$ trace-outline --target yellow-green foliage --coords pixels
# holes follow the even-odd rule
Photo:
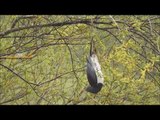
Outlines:
[[[160,76],[160,41],[158,32],[159,28],[157,25],[160,21],[157,16],[98,16],[100,19],[93,19],[97,16],[78,16],[70,15],[66,16],[62,15],[34,15],[25,19],[26,16],[7,16],[1,15],[0,18],[0,75],[0,104],[26,104],[96,104],[100,105],[121,104],[129,105],[127,104],[160,104],[159,94],[160,96],[160,84],[159,80]],[[97,55],[104,75],[104,85],[101,91],[97,94],[92,94],[85,91],[88,84],[86,73],[86,58],[89,54],[90,42],[93,37],[97,51]],[[14,32],[6,33],[18,28],[23,29]],[[19,19],[15,24],[14,28],[10,28],[18,18]],[[24,59],[26,55],[31,55],[32,57]],[[54,24],[61,23],[58,27],[50,24]],[[16,59],[14,59],[18,56],[22,57]],[[76,24],[71,24],[72,22],[76,22]],[[95,20],[95,24],[91,23]],[[24,28],[26,27],[33,27],[31,28]]]

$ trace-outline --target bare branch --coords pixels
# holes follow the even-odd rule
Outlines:
[[[0,66],[1,66],[8,70],[12,73],[18,77],[26,83],[30,85],[34,85],[38,86],[38,84],[30,82],[26,80],[18,74],[8,67],[2,64],[0,64]]]

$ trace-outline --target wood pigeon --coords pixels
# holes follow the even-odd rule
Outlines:
[[[90,85],[86,88],[86,92],[87,91],[91,93],[95,93],[94,94],[98,93],[101,89],[103,85],[104,79],[103,74],[101,70],[101,67],[99,63],[98,58],[96,54],[96,50],[94,46],[93,45],[94,43],[92,42],[94,42],[92,38],[90,49],[90,54],[88,58],[87,59],[87,75],[88,81]]]

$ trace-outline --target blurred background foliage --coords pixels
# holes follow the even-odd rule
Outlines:
[[[135,105],[140,104],[160,104],[160,16],[149,15],[104,15],[52,15],[1,15],[0,18],[0,105],[13,105],[48,104],[46,105],[55,104],[94,104],[99,105],[122,104],[127,105],[131,104]],[[88,84],[86,73],[86,58],[89,54],[90,42],[93,36],[96,44],[98,58],[101,65],[105,80],[104,86],[98,94],[92,94],[84,91]]]

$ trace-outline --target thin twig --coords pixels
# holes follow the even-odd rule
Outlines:
[[[32,85],[30,84],[34,85],[38,86],[38,84],[30,82],[26,80],[18,74],[8,67],[2,64],[0,64],[0,66],[4,67],[5,68],[18,77],[26,83],[30,85]]]

